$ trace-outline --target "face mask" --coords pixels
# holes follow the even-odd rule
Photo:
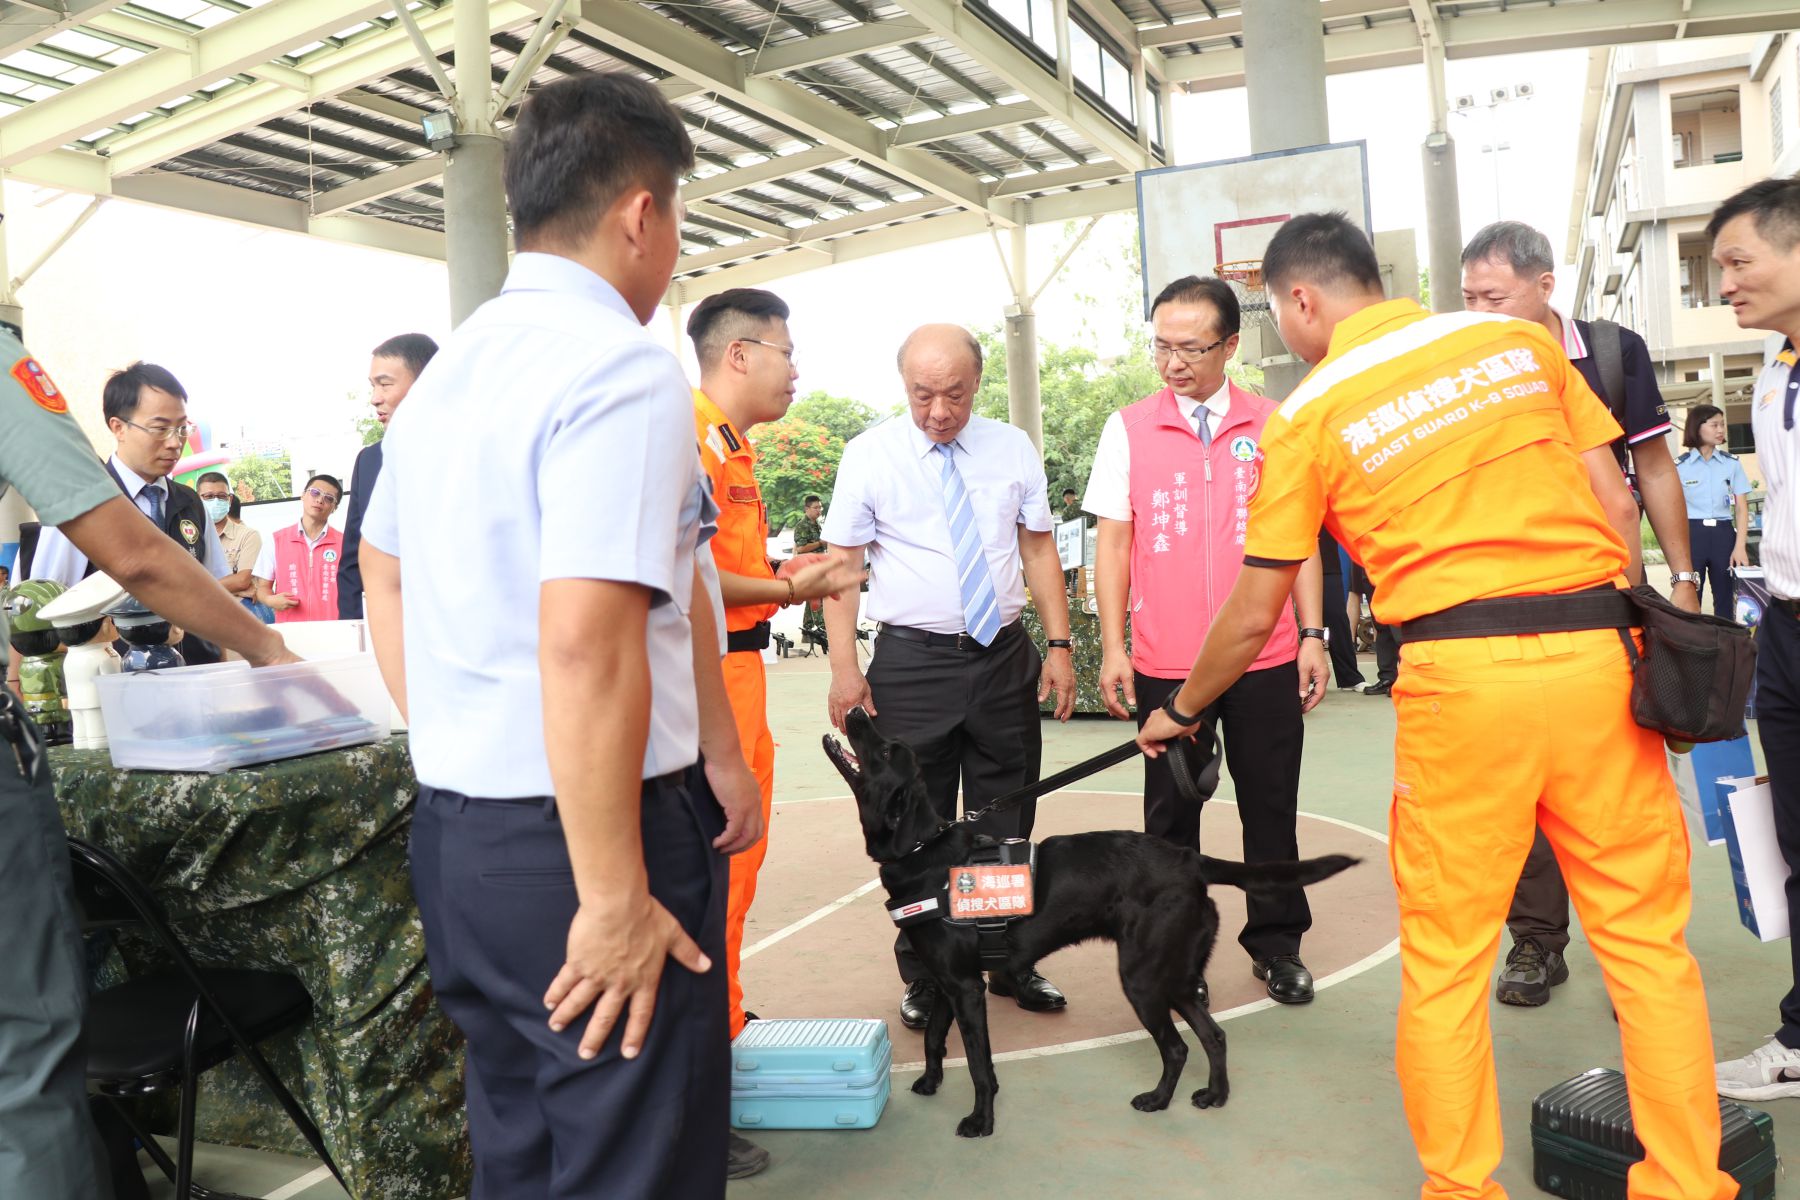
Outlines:
[[[209,498],[203,500],[204,508],[209,519],[216,523],[226,517],[229,511],[230,503],[229,498]]]

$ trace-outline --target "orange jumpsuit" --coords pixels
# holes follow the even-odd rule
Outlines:
[[[756,456],[750,444],[703,391],[694,390],[696,430],[702,464],[710,480],[719,512],[717,533],[710,543],[718,570],[755,578],[775,578],[767,556],[767,516],[754,475]],[[725,654],[722,664],[724,680],[744,755],[759,784],[765,829],[771,816],[775,746],[768,723],[766,681],[761,651],[745,650]],[[730,1009],[730,1035],[735,1038],[745,1023],[739,970],[744,926],[768,843],[767,834],[756,845],[730,858],[726,943],[726,963]],[[768,619],[780,606],[771,604],[726,608],[727,632],[746,630]]]
[[[1394,693],[1398,722],[1390,822],[1390,860],[1399,898],[1403,980],[1395,1063],[1425,1178],[1422,1197],[1491,1200],[1506,1194],[1491,1177],[1503,1149],[1486,995],[1506,913],[1536,827],[1549,837],[1618,1014],[1633,1118],[1647,1157],[1629,1172],[1632,1200],[1725,1200],[1738,1185],[1717,1167],[1720,1127],[1705,997],[1698,968],[1683,939],[1690,906],[1687,833],[1657,735],[1636,725],[1629,714],[1629,665],[1617,630],[1409,642]],[[1391,625],[1479,598],[1570,592],[1620,582],[1628,554],[1594,495],[1580,454],[1617,438],[1619,428],[1541,326],[1476,314],[1429,315],[1408,299],[1371,306],[1339,324],[1326,357],[1269,421],[1246,541],[1246,562],[1289,563],[1311,554],[1322,521],[1366,568],[1376,587],[1377,619]]]

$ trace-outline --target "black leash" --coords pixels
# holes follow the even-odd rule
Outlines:
[[[1218,777],[1218,755],[1211,724],[1202,722],[1193,742],[1178,738],[1164,743],[1178,790],[1186,800],[1196,804],[1204,803],[1216,788]],[[990,814],[1042,796],[1137,756],[1141,752],[1137,742],[1133,739],[1029,785],[1005,793],[981,809],[960,817],[962,822],[974,822]],[[1208,757],[1199,772],[1193,770],[1194,757],[1203,744]]]

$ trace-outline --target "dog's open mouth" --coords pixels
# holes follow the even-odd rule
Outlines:
[[[857,756],[834,735],[827,734],[822,737],[823,748],[827,757],[850,785],[855,786],[861,779],[862,772]]]

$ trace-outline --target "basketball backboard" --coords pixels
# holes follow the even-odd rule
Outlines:
[[[1148,320],[1151,301],[1169,282],[1190,274],[1213,274],[1220,263],[1260,259],[1269,240],[1287,218],[1300,213],[1341,211],[1366,234],[1373,234],[1369,197],[1366,142],[1356,141],[1265,153],[1216,162],[1168,167],[1137,174],[1145,313]],[[1239,358],[1248,366],[1285,353],[1273,329],[1246,312]]]

